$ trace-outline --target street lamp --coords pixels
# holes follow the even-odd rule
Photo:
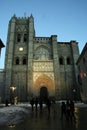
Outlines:
[[[75,102],[76,100],[76,89],[73,89],[73,96]]]
[[[14,102],[15,94],[14,96],[16,88],[17,87],[11,86],[10,89],[11,94],[10,92],[11,99],[11,103],[14,104]]]

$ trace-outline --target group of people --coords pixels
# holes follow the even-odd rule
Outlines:
[[[44,100],[36,98],[32,98],[30,101],[30,103],[32,107],[32,112],[34,109],[34,105],[35,107],[36,113],[39,105],[40,110],[41,114],[43,109],[43,104],[45,104],[48,111],[48,115],[50,115],[50,114],[51,105],[52,107],[55,102],[54,100],[54,102],[48,98]]]
[[[36,112],[37,112],[38,106],[39,105],[40,112],[42,113],[43,109],[43,104],[45,104],[48,112],[48,115],[50,115],[50,110],[52,112],[54,116],[55,116],[55,115],[57,111],[55,106],[56,104],[55,100],[51,100],[48,98],[44,101],[40,99],[36,98],[32,98],[30,101],[30,103],[32,107],[32,112],[34,109],[34,105],[35,107]],[[74,102],[72,100],[68,99],[68,100],[65,101],[67,102],[62,101],[61,108],[61,120],[62,120],[65,118],[67,121],[72,120],[70,121],[74,120],[75,121],[76,120],[75,115],[75,111]]]
[[[72,120],[70,121],[74,120],[75,122],[75,111],[74,102],[72,100],[68,99],[66,102],[62,102],[61,109],[61,119],[65,118],[67,120]]]

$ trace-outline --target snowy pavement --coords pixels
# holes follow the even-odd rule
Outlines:
[[[17,104],[19,105],[14,105],[6,107],[4,106],[5,107],[0,107],[0,125],[11,125],[16,124],[22,122],[26,117],[28,113],[29,115],[30,109],[30,108],[29,104]]]
[[[19,123],[23,121],[24,121],[24,120],[29,113],[30,113],[30,108],[31,110],[30,106],[31,107],[29,103],[22,103],[17,105],[13,105],[6,107],[4,106],[0,107],[0,126],[3,125],[14,125]],[[75,103],[75,107],[80,108],[87,108],[87,104],[82,103],[78,102],[79,103]]]
[[[76,104],[75,102],[75,107],[78,108],[87,108],[87,104],[81,102],[77,102]]]

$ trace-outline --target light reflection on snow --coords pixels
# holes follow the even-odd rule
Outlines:
[[[14,128],[16,126],[13,124],[8,126],[11,128]]]

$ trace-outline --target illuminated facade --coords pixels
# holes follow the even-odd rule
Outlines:
[[[73,98],[73,90],[75,90],[75,93],[78,98],[78,96],[77,75],[78,71],[77,70],[76,62],[79,56],[79,53],[78,44],[76,41],[64,42],[58,42],[57,39],[57,35],[53,35],[49,37],[37,37],[35,34],[34,23],[34,19],[32,15],[30,17],[26,18],[26,17],[22,18],[18,18],[14,15],[9,22],[9,24],[7,42],[6,50],[5,65],[4,73],[5,77],[4,81],[2,85],[4,86],[4,92],[5,98],[9,98],[10,92],[10,87],[15,85],[16,89],[15,95],[19,98],[18,99],[21,101],[25,101],[37,96],[41,97],[42,94],[46,99],[45,95],[50,97],[54,97],[57,99],[65,99],[69,97]]]

